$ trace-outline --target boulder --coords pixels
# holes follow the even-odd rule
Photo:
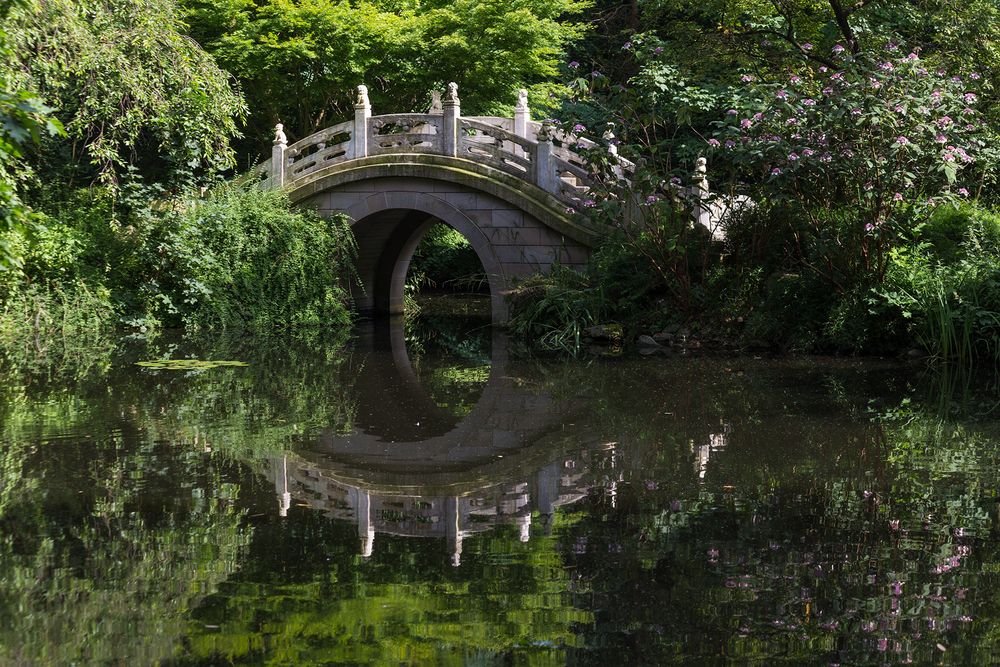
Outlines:
[[[647,335],[639,335],[636,341],[637,346],[641,348],[659,348],[660,344],[652,337]]]
[[[595,341],[610,341],[608,342],[620,341],[623,335],[621,326],[616,324],[611,324],[607,325],[597,325],[585,328],[582,332],[584,337]]]

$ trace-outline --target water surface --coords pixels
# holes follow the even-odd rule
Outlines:
[[[133,341],[62,357],[41,349],[6,362],[0,400],[0,662],[7,664],[683,664],[987,664],[995,658],[1000,629],[998,504],[1000,431],[990,418],[954,418],[915,370],[892,362],[690,357],[535,359],[478,321],[454,318],[407,325],[362,327],[349,339],[312,334],[289,338]],[[239,361],[246,365],[177,369],[140,366],[137,361],[190,359]]]

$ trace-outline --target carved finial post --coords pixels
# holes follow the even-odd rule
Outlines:
[[[458,154],[460,123],[461,110],[457,84],[453,82],[448,84],[446,97],[443,102],[442,137],[442,151],[444,155],[457,156]]]
[[[521,89],[518,96],[518,100],[514,110],[514,133],[520,137],[527,137],[528,122],[530,121],[530,110],[528,104],[527,90]]]
[[[709,186],[707,175],[707,161],[705,157],[699,157],[696,161],[695,171],[693,175],[693,185],[691,189],[692,194],[695,200],[694,211],[694,217],[696,222],[711,230],[710,209],[706,202],[710,195]]]
[[[272,149],[270,184],[270,188],[279,189],[284,185],[287,162],[286,156],[287,142],[287,138],[284,132],[283,124],[279,123],[275,125],[275,136]]]
[[[518,95],[518,100],[514,110],[513,123],[513,132],[516,136],[528,138],[528,130],[530,119],[530,110],[528,105],[527,90],[521,88]],[[523,148],[515,144],[513,147],[514,153],[520,157],[525,157],[525,152]]]
[[[350,156],[354,158],[360,158],[368,156],[368,122],[371,116],[371,106],[368,95],[368,87],[362,84],[357,87],[358,95],[355,107],[355,116],[353,130],[351,138],[351,149]]]
[[[431,90],[432,102],[428,113],[432,115],[442,115],[443,113],[441,92],[437,90]]]
[[[603,139],[607,142],[609,155],[612,165],[612,171],[618,179],[623,177],[623,171],[618,159],[618,149],[616,137],[613,131],[614,127],[614,123],[608,122],[606,130],[603,135]]]
[[[555,193],[557,185],[552,153],[553,149],[552,138],[554,131],[554,124],[546,119],[537,135],[537,143],[534,176],[534,183],[546,192]]]

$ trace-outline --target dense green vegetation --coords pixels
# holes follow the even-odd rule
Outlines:
[[[782,350],[895,353],[917,347],[938,360],[1000,355],[997,224],[1000,106],[993,82],[1000,71],[999,9],[994,0],[974,0],[958,12],[949,2],[728,1],[690,2],[686,0],[469,2],[366,0],[179,0],[152,5],[134,0],[33,2],[4,0],[0,87],[0,339],[95,335],[116,326],[147,333],[162,328],[267,328],[348,322],[351,236],[343,220],[325,222],[247,186],[221,185],[265,154],[273,123],[282,121],[292,141],[350,113],[353,87],[364,81],[378,110],[421,110],[448,79],[459,82],[464,108],[474,113],[508,113],[520,87],[528,88],[534,110],[599,143],[591,155],[599,184],[583,214],[607,230],[584,276],[562,271],[527,281],[515,298],[515,330],[548,347],[575,347],[590,324],[622,325],[627,338],[679,325],[733,344]],[[415,257],[411,291],[423,286],[475,289],[481,270],[467,244],[442,228],[430,233]],[[671,185],[689,186],[697,157],[707,158],[716,234],[690,223],[691,198]],[[638,166],[626,181],[618,177],[606,151],[608,141]],[[734,195],[751,204],[722,208]]]
[[[344,219],[325,220],[292,208],[279,194],[263,194],[250,186],[221,184],[264,153],[274,123],[282,119],[293,141],[347,112],[355,85],[367,82],[374,103],[394,112],[425,108],[431,91],[453,78],[461,83],[465,107],[486,113],[508,111],[520,87],[528,87],[537,106],[554,107],[564,86],[557,78],[565,47],[587,31],[577,19],[587,5],[573,0],[523,2],[514,7],[504,2],[161,2],[154,5],[136,0],[25,2],[3,1],[0,78],[0,338],[6,344],[48,348],[52,338],[93,339],[118,326],[145,334],[167,327],[234,329],[346,324],[353,244]],[[445,253],[458,258],[469,246],[447,236]],[[427,279],[443,283],[447,279],[432,258]],[[465,275],[480,272],[473,261]]]
[[[562,90],[557,74],[564,47],[584,34],[584,26],[578,20],[588,3],[578,0],[422,0],[414,2],[399,0],[185,0],[185,15],[192,34],[241,84],[251,111],[246,133],[246,145],[256,154],[266,145],[275,122],[283,122],[291,140],[303,137],[353,114],[354,87],[365,82],[377,114],[428,109],[431,90],[442,90],[450,80],[459,83],[464,108],[482,114],[511,110],[520,88],[528,86],[535,104],[552,108],[549,94]]]
[[[658,331],[672,322],[741,344],[795,350],[883,353],[901,351],[917,345],[938,359],[1000,356],[997,332],[997,253],[991,240],[996,224],[998,103],[991,81],[997,70],[996,3],[987,1],[959,13],[949,3],[733,2],[695,3],[668,1],[629,3],[630,12],[609,2],[607,17],[564,70],[571,92],[560,115],[562,125],[601,143],[607,122],[613,123],[619,152],[640,164],[633,180],[624,184],[606,168],[604,192],[597,193],[588,215],[611,230],[584,280],[564,272],[527,284],[514,327],[553,346],[572,346],[577,333],[593,323],[619,322],[632,334]],[[724,242],[688,222],[691,203],[663,183],[690,184],[697,157],[708,158],[710,188],[720,199],[739,194],[754,202],[717,220]]]

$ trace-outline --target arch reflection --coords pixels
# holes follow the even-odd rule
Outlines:
[[[510,366],[505,335],[498,331],[492,332],[489,376],[474,407],[463,419],[438,406],[418,379],[408,354],[401,320],[377,324],[362,336],[361,385],[357,393],[358,413],[380,417],[363,421],[349,436],[326,431],[307,448],[271,459],[269,478],[274,483],[280,515],[285,516],[293,505],[304,506],[357,526],[362,556],[374,554],[378,534],[443,539],[452,565],[460,565],[463,538],[504,525],[515,526],[523,542],[530,539],[533,515],[545,531],[556,508],[581,500],[594,488],[613,491],[617,476],[614,463],[614,443],[590,442],[573,426],[584,405],[575,400],[558,400],[535,381]]]

